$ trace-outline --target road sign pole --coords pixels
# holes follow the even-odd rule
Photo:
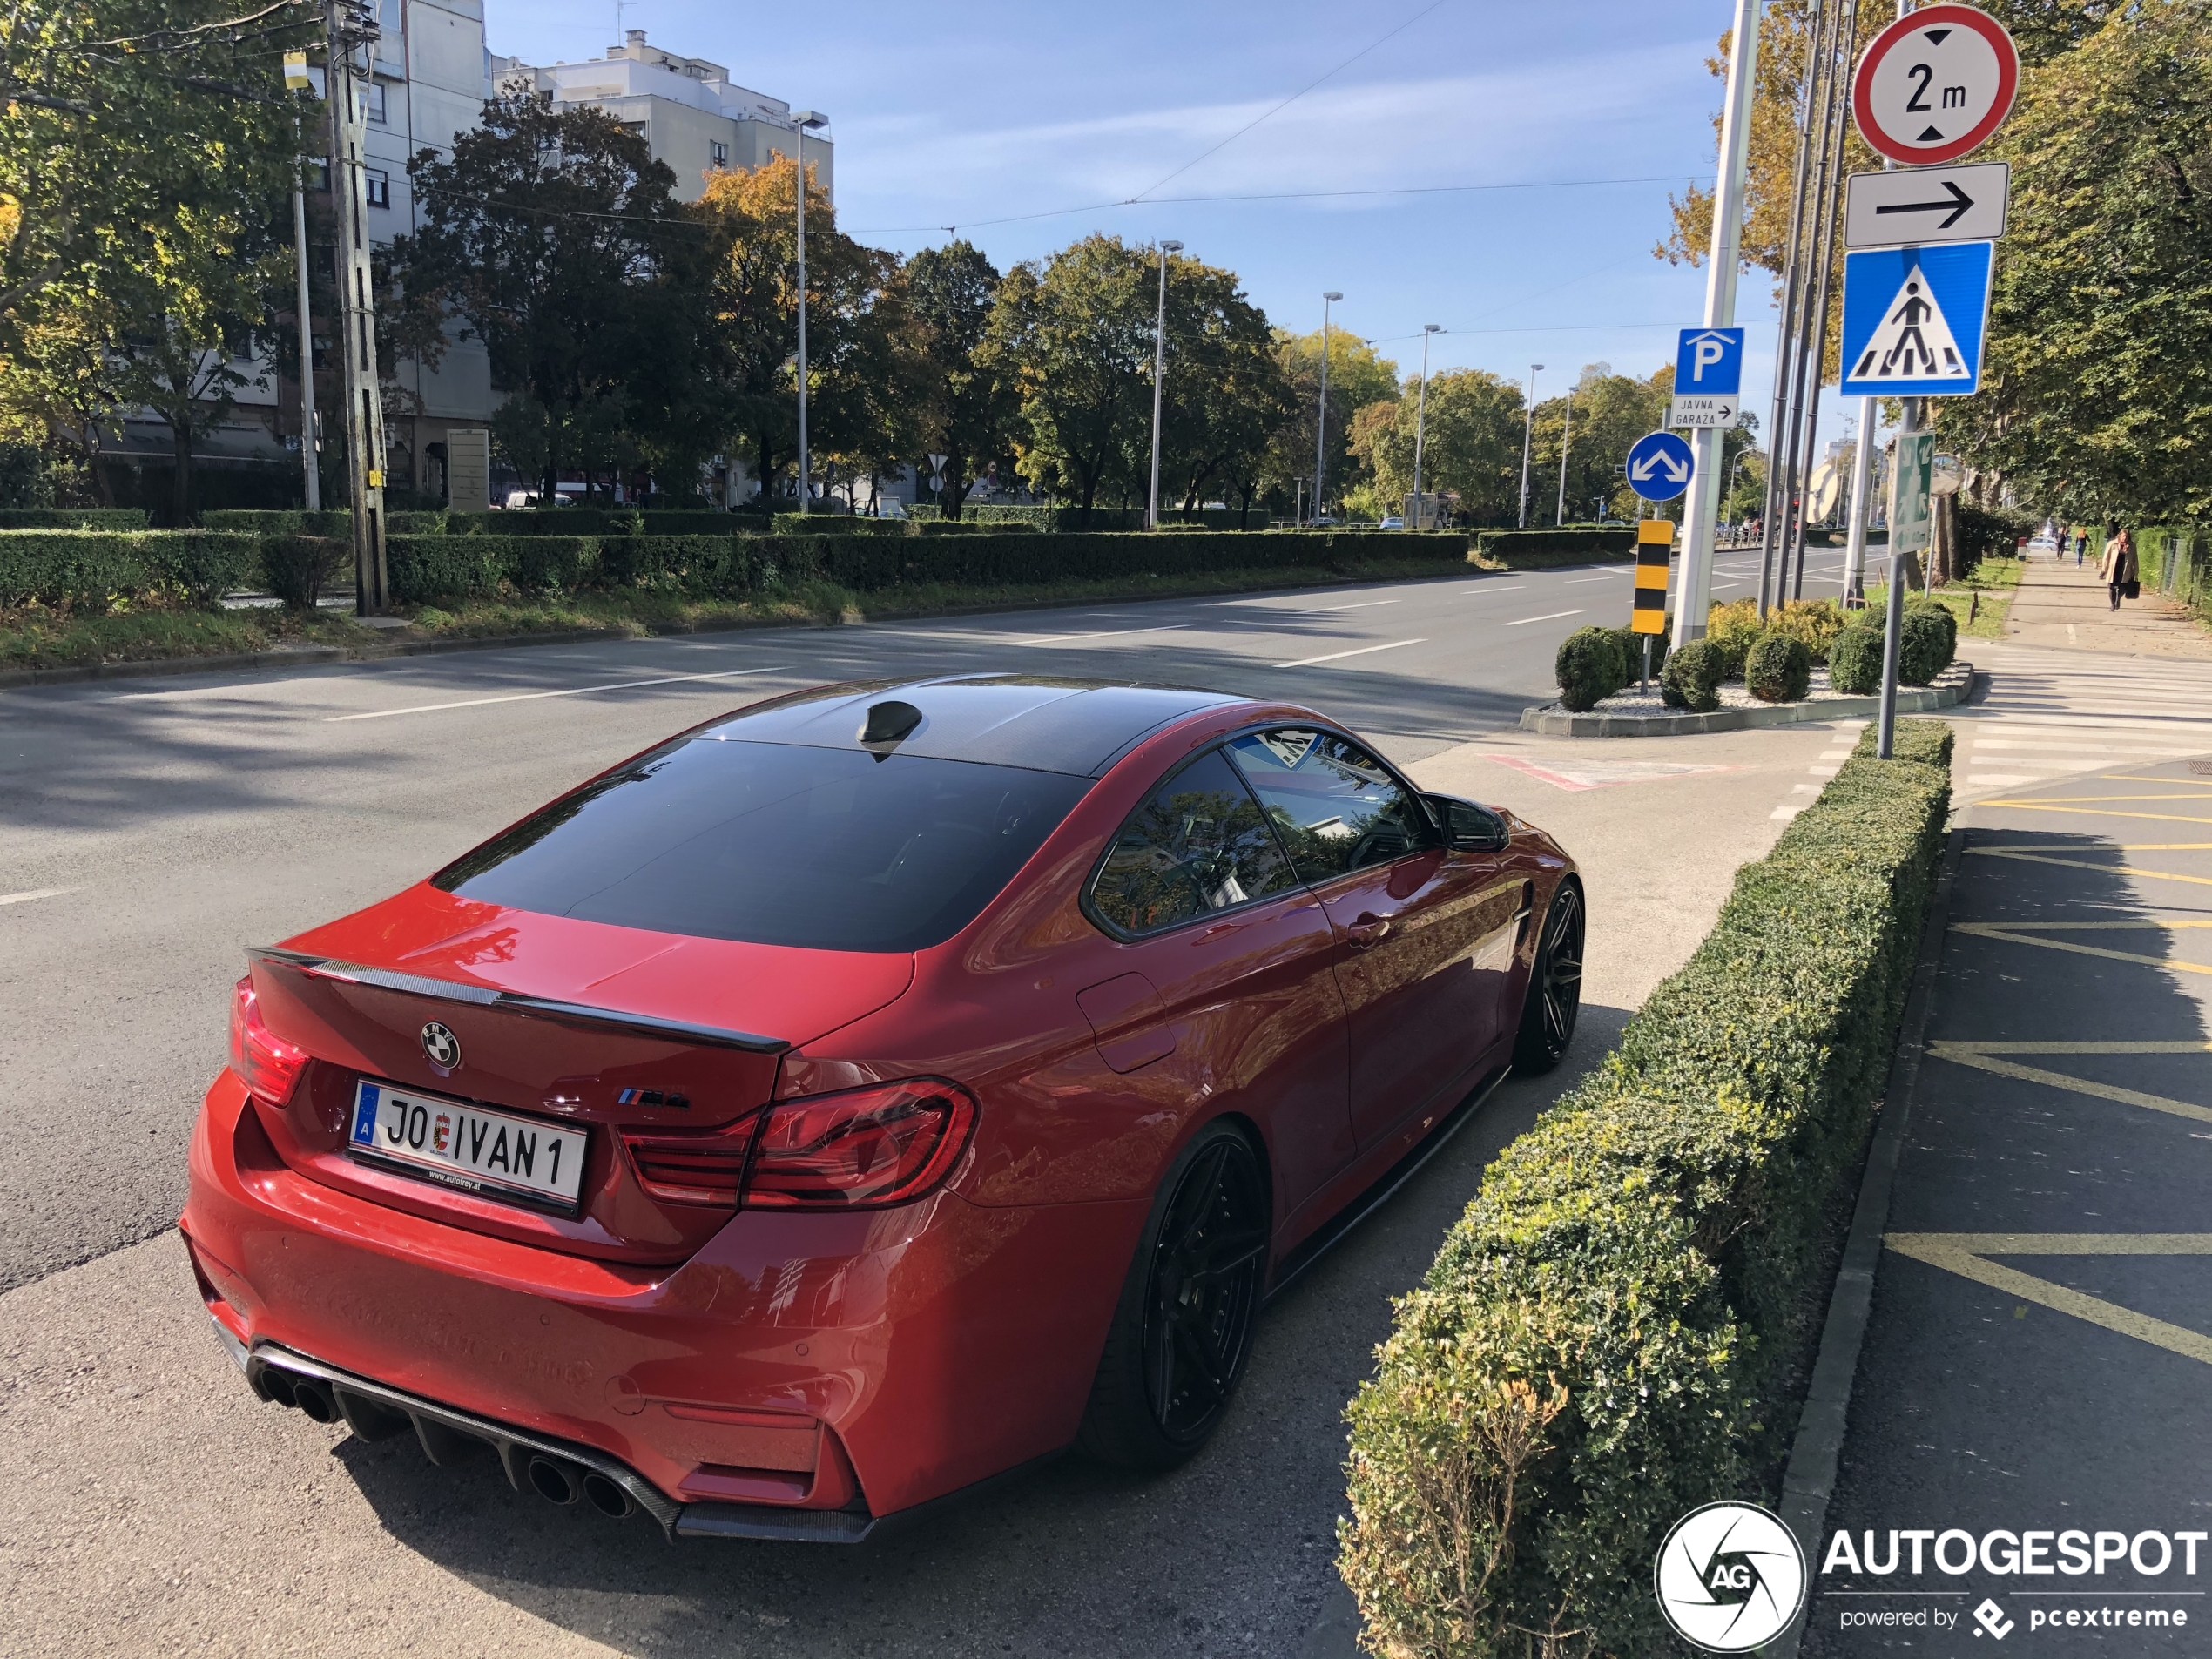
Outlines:
[[[1760,7],[1757,0],[1737,0],[1721,140],[1703,321],[1707,327],[1731,327],[1734,321],[1750,113],[1755,88]],[[1724,429],[1700,428],[1691,434],[1695,468],[1689,500],[1685,504],[1683,547],[1674,637],[1677,647],[1706,634]]]
[[[1883,670],[1879,704],[1877,759],[1892,759],[1896,700],[1904,603],[1905,569],[1904,528],[1908,516],[1901,510],[1913,488],[1911,438],[1919,429],[1922,400],[1910,397],[1900,400],[1902,413],[1897,435],[1897,461],[1892,470],[1892,496]]]
[[[1864,608],[1864,581],[1867,529],[1871,511],[1871,487],[1874,429],[1878,421],[1878,401],[1871,396],[1861,397],[1858,440],[1851,479],[1844,579],[1843,605],[1847,610]]]

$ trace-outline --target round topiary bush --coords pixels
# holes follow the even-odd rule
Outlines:
[[[1692,641],[1669,654],[1661,677],[1662,698],[1668,705],[1696,712],[1710,712],[1718,707],[1717,690],[1723,680],[1726,659],[1723,648],[1709,638]]]
[[[1952,659],[1952,623],[1946,611],[1939,607],[1909,607],[1904,617],[1899,645],[1898,679],[1904,683],[1919,686],[1930,684]]]
[[[1723,681],[1742,679],[1748,651],[1764,630],[1755,600],[1747,599],[1713,606],[1709,613],[1707,637],[1721,654]]]
[[[1579,629],[1561,643],[1555,659],[1555,676],[1561,690],[1561,704],[1569,711],[1588,711],[1599,701],[1622,688],[1629,674],[1615,631],[1595,626]]]
[[[1884,633],[1878,624],[1878,613],[1871,611],[1861,614],[1878,618],[1878,626],[1854,625],[1847,628],[1830,644],[1828,658],[1831,687],[1838,692],[1851,695],[1871,695],[1879,689],[1884,649]]]
[[[1945,666],[1956,657],[1959,623],[1956,614],[1948,607],[1932,601],[1923,600],[1908,604],[1907,614],[1924,613],[1934,617],[1945,630],[1947,643]]]
[[[1624,685],[1636,682],[1644,671],[1644,640],[1651,641],[1650,673],[1656,679],[1662,669],[1668,648],[1668,636],[1664,632],[1653,636],[1640,635],[1626,627],[1609,630],[1620,645],[1624,666]]]
[[[1753,696],[1764,702],[1774,703],[1803,701],[1810,688],[1811,656],[1803,639],[1777,627],[1762,635],[1746,654],[1745,683]]]

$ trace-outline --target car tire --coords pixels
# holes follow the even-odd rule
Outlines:
[[[1077,1449],[1099,1462],[1154,1472],[1175,1467],[1199,1451],[1220,1424],[1249,1357],[1267,1264],[1268,1188],[1261,1160],[1250,1138],[1228,1123],[1217,1122],[1202,1130],[1178,1156],[1159,1186],[1114,1316],[1076,1441]]]
[[[1560,883],[1546,911],[1532,965],[1514,1056],[1514,1071],[1529,1076],[1550,1071],[1559,1064],[1571,1042],[1579,1015],[1586,918],[1585,900],[1579,883],[1570,877]]]

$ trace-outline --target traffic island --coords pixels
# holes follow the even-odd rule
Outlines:
[[[1745,728],[1874,717],[1879,711],[1879,696],[1844,694],[1831,690],[1825,668],[1816,668],[1805,698],[1788,703],[1763,703],[1739,683],[1719,687],[1720,708],[1702,713],[1666,705],[1655,677],[1646,690],[1628,689],[1600,700],[1587,712],[1572,712],[1556,701],[1523,709],[1520,728],[1542,736],[1565,738],[1635,738],[1718,732]],[[1928,686],[1898,686],[1895,708],[1899,714],[1920,713],[1963,703],[1972,692],[1974,670],[1970,663],[1957,660],[1943,670]]]

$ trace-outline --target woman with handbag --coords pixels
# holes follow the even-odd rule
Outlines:
[[[2114,521],[2108,521],[2101,573],[2108,587],[2111,608],[2116,612],[2123,597],[2134,598],[2139,593],[2137,561],[2130,534]]]

